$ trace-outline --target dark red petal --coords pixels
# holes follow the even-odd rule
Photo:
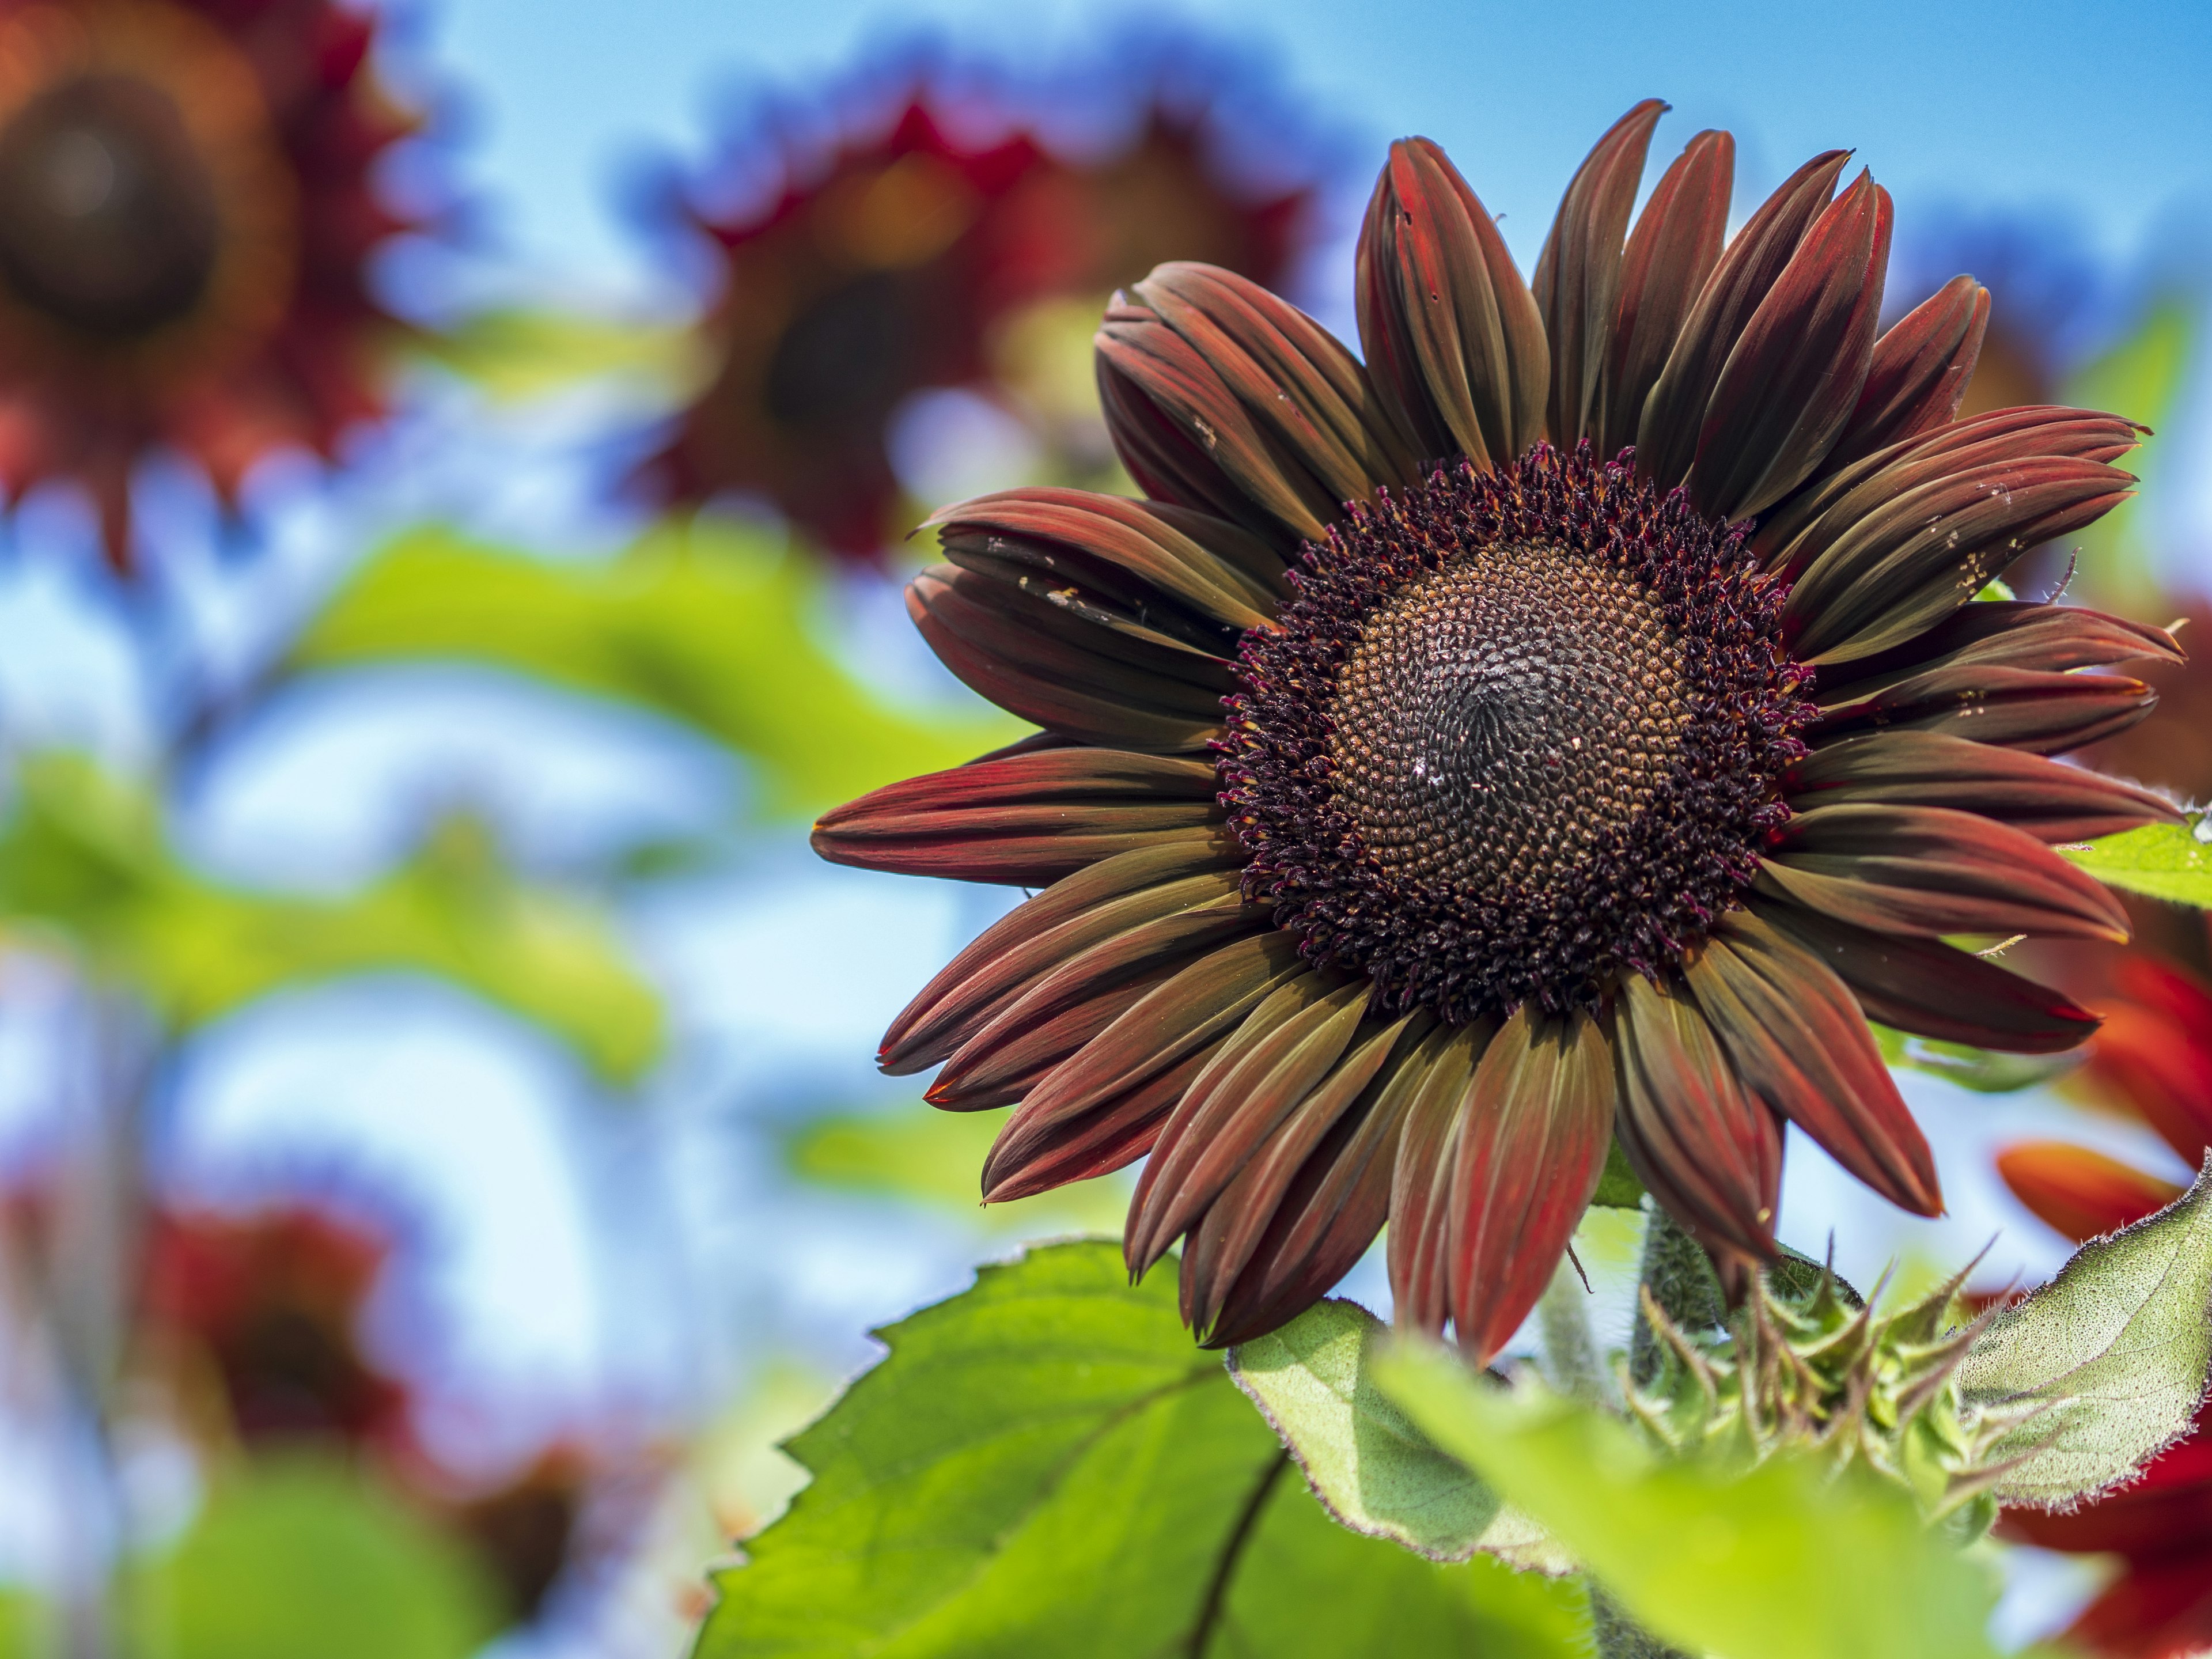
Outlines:
[[[1972,814],[1929,807],[1836,805],[1796,816],[1782,827],[1762,864],[1757,885],[1856,925],[1922,938],[1960,934],[2033,934],[2126,941],[2129,928],[2124,910],[2108,890],[2027,833]]]
[[[979,1109],[1012,1103],[1048,1072],[1080,1050],[1128,1010],[1218,946],[1267,927],[1267,909],[1231,896],[1130,927],[1065,961],[988,1021],[953,1054],[925,1096],[932,1103],[951,1109]]]
[[[2204,1013],[2179,1020],[2163,1009],[2124,999],[2110,1005],[2090,1057],[2088,1072],[2100,1091],[2137,1113],[2192,1166],[2200,1164],[2212,1141],[2212,1027],[2203,1024]],[[2125,966],[2170,976],[2185,985],[2176,970],[2136,957]],[[2123,988],[2131,981],[2124,969]]]
[[[1282,562],[1266,546],[1227,521],[1184,513],[1170,517],[1156,504],[1084,490],[1038,487],[999,492],[941,509],[924,522],[939,530],[944,544],[1005,555],[1008,538],[1020,549],[1033,550],[1040,565],[1054,568],[1054,553],[1070,550],[1085,557],[1078,574],[1087,575],[1089,563],[1102,563],[1126,573],[1134,582],[1190,608],[1224,627],[1237,630],[1271,624],[1288,589]]]
[[[1814,472],[1848,422],[1865,384],[1878,325],[1893,214],[1889,198],[1864,173],[1821,215],[1747,323],[1728,358],[1708,404],[1687,488],[1698,510],[1732,521],[1751,517],[1783,499]]]
[[[1604,378],[1602,419],[1594,419],[1599,454],[1608,459],[1635,441],[1644,402],[1667,362],[1690,311],[1722,255],[1732,185],[1734,141],[1726,131],[1711,130],[1698,133],[1656,185],[1628,240],[1620,274],[1620,299]]]
[[[2176,637],[2165,629],[2069,605],[1990,599],[1965,606],[1898,652],[1832,667],[1823,674],[1817,696],[1825,706],[1835,707],[1905,678],[1943,668],[1990,666],[2055,672],[2136,661],[2180,664],[2187,659]]]
[[[1229,1065],[1219,1056],[1180,1101],[1139,1180],[1125,1237],[1125,1254],[1133,1273],[1139,1276],[1189,1229],[1265,1141],[1328,1075],[1347,1048],[1363,1018],[1374,988],[1364,980],[1328,990],[1328,979],[1315,974],[1276,991],[1270,1001],[1293,996],[1302,1005]]]
[[[1191,870],[1205,855],[1173,844],[1118,856],[1065,879],[1002,918],[948,964],[893,1022],[879,1050],[878,1067],[891,1075],[910,1074],[942,1061],[1054,969],[1133,927],[1230,897],[1238,890],[1239,872],[1235,867]]]
[[[2130,1561],[2123,1575],[2100,1595],[2063,1633],[2084,1652],[2167,1659],[2203,1653],[2212,1643],[2212,1583],[2208,1583],[2204,1562],[2205,1511],[2212,1507],[2212,1499],[2199,1492],[2191,1508],[2197,1547],[2162,1558]],[[2170,1526],[2144,1529],[2172,1543],[2188,1535]],[[2112,1500],[2106,1499],[2083,1513],[2094,1514]],[[2065,1522],[2077,1517],[2047,1516],[2045,1522]]]
[[[1449,1200],[1447,1286],[1458,1343],[1476,1365],[1487,1365],[1540,1299],[1604,1170],[1614,1109],[1613,1058],[1595,1019],[1583,1012],[1559,1018],[1533,1017],[1526,1005],[1505,1022],[1482,1055],[1467,1093],[1455,1140]]]
[[[1036,576],[1017,586],[977,572],[940,564],[916,575],[907,590],[908,615],[936,654],[963,682],[1010,712],[1059,732],[1098,744],[1168,752],[1200,750],[1222,729],[1221,700],[1236,684],[1225,659],[1141,629],[1098,606],[1074,611],[1053,602],[1048,580]]]
[[[1754,1258],[1771,1259],[1777,1252],[1772,1233],[1782,1165],[1782,1139],[1772,1112],[1746,1091],[1699,1006],[1680,991],[1632,976],[1624,982],[1614,1015],[1620,1139],[1633,1170],[1672,1215],[1710,1248],[1717,1244]]]
[[[1947,476],[1896,496],[1869,514],[1810,566],[1792,588],[1784,611],[1784,633],[1796,659],[1819,665],[1871,656],[1910,641],[1970,601],[1986,584],[2031,547],[2089,524],[2130,495],[2132,476],[2100,462],[2069,457],[1987,464]]]
[[[2113,461],[2140,445],[2143,429],[2115,416],[2054,405],[2004,409],[1923,433],[1848,464],[1831,466],[1762,520],[1751,545],[1770,568],[1795,582],[1838,544],[1863,535],[1868,520],[1907,495],[1981,469],[2063,459],[2099,464]]]
[[[1801,812],[1830,803],[1869,803],[1944,807],[1971,811],[2014,825],[2047,842],[2082,842],[2153,823],[2179,823],[2183,816],[2172,804],[2154,793],[2071,765],[1934,732],[1911,731],[1864,733],[1827,744],[1790,767],[1785,783],[1791,806]]]
[[[1109,309],[1097,339],[1102,382],[1121,380],[1107,409],[1109,428],[1133,469],[1155,462],[1161,418],[1172,434],[1170,500],[1214,510],[1281,540],[1316,539],[1347,501],[1370,497],[1377,484],[1410,482],[1418,473],[1410,435],[1401,431],[1354,357],[1310,318],[1243,278],[1208,265],[1174,264],[1161,266]],[[1125,392],[1150,404],[1156,417],[1127,427]]]
[[[2137,680],[2112,675],[2037,672],[2002,667],[1939,667],[1905,676],[1875,692],[1854,686],[1806,731],[1808,738],[1818,741],[1868,728],[1912,728],[1959,737],[1978,744],[2006,745],[2040,755],[2057,755],[2125,730],[2148,716],[2158,701],[2151,687]]]
[[[1402,1120],[1393,1171],[1389,1212],[1388,1259],[1396,1322],[1408,1327],[1440,1334],[1451,1312],[1448,1279],[1451,1180],[1456,1158],[1456,1139],[1464,1098],[1480,1059],[1496,1027],[1486,1019],[1459,1028],[1440,1027],[1426,1038],[1391,1080],[1384,1104]]]
[[[1694,304],[1656,383],[1645,401],[1638,428],[1636,466],[1638,477],[1664,491],[1683,482],[1692,468],[1715,387],[1747,324],[1787,266],[1808,228],[1826,208],[1849,152],[1826,152],[1804,164],[1769,198],[1732,239]]]
[[[1397,1119],[1376,1110],[1395,1070],[1393,1060],[1411,1053],[1425,1023],[1410,1016],[1370,1032],[1300,1103],[1208,1209],[1184,1249],[1182,1265],[1184,1318],[1216,1347],[1250,1339],[1303,1310],[1348,1269],[1380,1230],[1386,1215]]]
[[[2098,1017],[2055,989],[1937,940],[1919,939],[1869,931],[1788,903],[1761,897],[1756,903],[1758,914],[1833,970],[1852,991],[1869,1018],[1916,1035],[2005,1052],[2051,1054],[2075,1048],[2098,1030]]]
[[[1999,1174],[2011,1191],[2033,1213],[2076,1244],[2127,1226],[2160,1210],[2181,1195],[2182,1188],[2090,1149],[2060,1142],[2038,1141],[2016,1144],[1998,1152],[1995,1161]]]
[[[983,1202],[1009,1202],[1121,1169],[1149,1152],[1176,1102],[1213,1052],[1204,1045],[1164,1070],[1141,1079],[1128,1089],[1074,1114],[1048,1115],[1026,1101],[1009,1116],[985,1162],[982,1175]]]
[[[1932,1153],[1899,1094],[1850,991],[1823,963],[1753,912],[1729,912],[1705,947],[1688,961],[1687,981],[1745,1085],[1776,1110],[1795,1121],[1848,1170],[1900,1207],[1921,1215],[1938,1215],[1943,1207]]]
[[[1990,313],[1990,292],[1969,276],[1960,275],[1886,331],[1875,343],[1867,380],[1856,410],[1826,460],[1830,470],[1954,420],[1976,364]]]
[[[1224,946],[1191,963],[1124,1012],[1074,1055],[1064,1061],[1030,1091],[1024,1105],[1041,1123],[1072,1117],[1135,1086],[1234,1029],[1270,992],[1301,970],[1295,941],[1277,929]]]
[[[1569,183],[1531,283],[1552,355],[1546,429],[1555,445],[1571,450],[1583,436],[1594,436],[1603,416],[1602,387],[1620,300],[1625,238],[1653,129],[1668,106],[1656,98],[1638,103],[1601,138]]]
[[[1541,319],[1489,214],[1440,149],[1425,138],[1395,143],[1370,200],[1358,247],[1355,291],[1361,341],[1376,386],[1425,458],[1464,454],[1480,471],[1511,462],[1539,438],[1550,367]]]

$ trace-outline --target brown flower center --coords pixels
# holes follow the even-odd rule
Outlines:
[[[1744,555],[1739,535],[1637,483],[1626,467],[1539,447],[1508,471],[1480,475],[1463,465],[1354,513],[1307,556],[1280,627],[1247,634],[1220,769],[1223,798],[1249,857],[1244,884],[1317,963],[1367,975],[1393,1006],[1426,1006],[1450,1022],[1501,1013],[1528,1001],[1551,1011],[1603,1005],[1623,972],[1656,972],[1680,958],[1752,878],[1761,838],[1784,816],[1778,780],[1796,755],[1807,675],[1782,648],[1777,588]]]
[[[1607,837],[1648,808],[1687,719],[1686,655],[1652,596],[1620,571],[1555,546],[1480,547],[1408,586],[1370,616],[1338,680],[1329,750],[1337,797],[1375,864],[1392,878],[1477,896],[1513,884],[1553,883],[1593,855]]]
[[[52,87],[33,99],[0,131],[0,275],[20,301],[87,334],[117,342],[141,337],[189,314],[204,296],[219,254],[221,230],[215,185],[171,97],[143,80],[117,74],[88,74]]]

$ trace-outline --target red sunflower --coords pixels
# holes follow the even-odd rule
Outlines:
[[[1015,490],[937,514],[947,557],[908,590],[916,624],[956,674],[1042,732],[969,766],[889,787],[824,817],[814,838],[824,857],[869,867],[1044,888],[961,953],[890,1028],[881,1063],[896,1073],[944,1064],[929,1098],[955,1110],[1018,1103],[984,1168],[986,1198],[1012,1199],[1149,1157],[1125,1239],[1136,1273],[1181,1240],[1185,1316],[1214,1345],[1277,1327],[1326,1291],[1388,1224],[1398,1314],[1488,1360],[1538,1300],[1617,1143],[1638,1176],[1732,1275],[1771,1255],[1785,1121],[1907,1210],[1941,1209],[1934,1160],[1881,1060],[1866,1021],[2000,1049],[2067,1048],[2095,1025],[2073,1001],[1951,944],[1960,935],[2123,937],[2124,913],[2049,845],[2175,816],[2164,799],[2048,758],[2141,718],[2154,696],[2139,682],[2071,670],[2178,649],[2158,630],[2045,603],[1970,603],[2021,549],[2087,523],[2124,495],[2136,428],[2117,416],[2040,406],[1955,421],[1979,336],[1981,289],[1962,276],[1878,335],[1891,205],[1865,174],[1837,194],[1844,153],[1815,156],[1725,241],[1732,140],[1699,133],[1629,224],[1657,101],[1608,131],[1571,183],[1530,288],[1474,194],[1431,143],[1394,145],[1360,237],[1357,292],[1364,362],[1257,284],[1203,265],[1165,264],[1109,307],[1097,344],[1100,392],[1119,451],[1147,498]]]
[[[833,554],[872,564],[904,527],[887,440],[893,413],[916,392],[989,384],[998,332],[1036,301],[1068,296],[1096,298],[1148,270],[1170,246],[1199,247],[1213,261],[1264,281],[1278,280],[1315,231],[1317,196],[1311,185],[1254,192],[1234,188],[1211,153],[1203,118],[1149,98],[1131,139],[1087,160],[1062,159],[1022,130],[986,143],[963,137],[928,94],[908,94],[878,136],[850,140],[822,161],[786,147],[781,193],[755,210],[724,218],[687,208],[689,222],[720,255],[720,292],[705,328],[715,363],[709,381],[641,474],[648,491],[663,501],[696,506],[725,491],[757,493]]]
[[[131,569],[130,479],[137,462],[155,446],[173,447],[203,466],[228,504],[250,465],[277,447],[298,444],[329,459],[345,428],[384,410],[370,354],[398,325],[369,293],[365,264],[378,244],[413,224],[379,203],[368,179],[381,154],[416,125],[389,102],[367,65],[374,22],[328,0],[0,0],[0,485],[11,497],[49,478],[70,478],[89,490],[99,509],[106,556],[120,573]]]
[[[143,1314],[168,1369],[188,1385],[198,1379],[217,1385],[225,1427],[248,1442],[307,1437],[335,1438],[351,1444],[394,1444],[405,1425],[407,1391],[362,1353],[357,1330],[362,1311],[389,1255],[384,1237],[315,1208],[285,1207],[243,1218],[175,1212],[157,1216],[148,1252]]]

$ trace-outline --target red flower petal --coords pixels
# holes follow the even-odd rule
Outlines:
[[[1553,356],[1546,414],[1546,429],[1554,444],[1569,451],[1584,436],[1594,436],[1604,413],[1601,391],[1620,295],[1623,245],[1653,129],[1668,106],[1656,98],[1638,103],[1601,138],[1569,183],[1531,281]]]
[[[1511,461],[1539,438],[1550,365],[1541,317],[1489,214],[1438,147],[1422,138],[1395,143],[1370,203],[1358,247],[1355,288],[1361,342],[1377,389],[1427,459],[1462,453],[1480,471]]]
[[[1477,1365],[1487,1364],[1540,1299],[1603,1172],[1614,1112],[1613,1059],[1595,1018],[1580,1012],[1560,1019],[1534,1016],[1525,1005],[1504,1024],[1482,1056],[1466,1094],[1455,1137],[1449,1197],[1447,1286],[1459,1346]]]
[[[2113,1231],[2159,1212],[2180,1195],[2182,1188],[2090,1149],[2058,1142],[2039,1141],[2016,1144],[1999,1152],[1995,1160],[1999,1175],[2016,1197],[2039,1218],[2077,1244]]]
[[[1792,807],[1802,812],[1831,803],[1875,803],[1942,807],[1970,811],[2015,826],[2049,843],[2080,842],[2153,823],[2179,823],[2183,816],[2171,802],[2152,792],[2071,765],[1933,732],[1908,731],[1866,732],[1828,743],[1791,768],[1786,782]]]
[[[1969,276],[1960,275],[1889,329],[1877,340],[1860,402],[1826,460],[1830,469],[1954,421],[1975,366],[1990,315],[1990,292]]]

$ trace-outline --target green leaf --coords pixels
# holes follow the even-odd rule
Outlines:
[[[1590,1202],[1594,1206],[1608,1208],[1638,1209],[1647,1191],[1631,1167],[1617,1139],[1610,1145],[1606,1164]]]
[[[1874,1022],[1869,1022],[1887,1065],[1925,1073],[1976,1092],[2004,1093],[2037,1086],[2078,1066],[2082,1056],[2077,1053],[2043,1055],[2005,1054],[1903,1032]]]
[[[573,899],[518,884],[496,862],[487,838],[465,820],[448,820],[408,865],[356,893],[328,899],[252,891],[212,881],[186,867],[166,842],[151,797],[75,757],[42,756],[21,765],[14,812],[0,834],[0,925],[55,933],[101,971],[133,985],[173,1028],[187,1033],[283,987],[371,971],[417,971],[441,975],[563,1036],[606,1076],[633,1079],[657,1057],[662,1036],[659,1004],[603,919]]]
[[[1219,1360],[1194,1348],[1178,1316],[1172,1271],[1130,1286],[1117,1245],[1086,1242],[1041,1247],[1008,1265],[983,1268],[972,1289],[882,1332],[889,1355],[787,1449],[815,1477],[782,1518],[747,1544],[750,1563],[718,1576],[720,1600],[700,1636],[697,1659],[1092,1659],[1133,1656],[1334,1655],[1373,1651],[1376,1634],[1403,1628],[1424,1636],[1407,1650],[1554,1659],[1576,1652],[1573,1589],[1478,1564],[1442,1566],[1329,1525],[1299,1486],[1276,1438],[1235,1389]]]
[[[477,661],[645,708],[686,722],[742,754],[757,769],[768,812],[805,816],[893,780],[955,764],[1021,737],[1028,728],[965,693],[934,716],[902,708],[860,684],[814,639],[811,621],[826,599],[823,574],[805,560],[734,526],[702,520],[661,528],[610,563],[558,564],[470,544],[452,532],[428,527],[402,537],[357,572],[295,644],[292,663],[300,668],[434,659]]]
[[[2150,824],[2084,844],[2061,847],[2057,849],[2080,867],[2110,886],[2201,908],[2212,908],[2212,817],[2194,811],[2185,824]]]
[[[125,1586],[125,1620],[142,1659],[465,1659],[497,1632],[496,1595],[465,1548],[392,1496],[340,1464],[302,1461],[248,1466],[216,1484],[198,1518],[171,1552],[134,1571]]]
[[[1984,1629],[1996,1596],[1992,1574],[1929,1537],[1909,1495],[1851,1468],[1834,1475],[1824,1463],[1780,1455],[1738,1476],[1704,1461],[1663,1461],[1624,1422],[1531,1385],[1508,1391],[1476,1376],[1454,1355],[1426,1343],[1395,1345],[1376,1357],[1376,1379],[1431,1438],[1545,1526],[1643,1627],[1679,1648],[1739,1659],[1994,1659]]]
[[[481,312],[448,331],[417,337],[416,349],[431,362],[479,386],[497,403],[526,402],[611,378],[636,381],[665,398],[684,397],[699,379],[700,358],[695,331],[680,326],[621,321],[563,312],[505,307]]]
[[[2007,1502],[2063,1508],[2118,1483],[2191,1428],[2212,1370],[2212,1154],[2190,1191],[2159,1213],[2081,1247],[2052,1281],[1997,1315],[1970,1347],[1957,1376],[1968,1402],[2010,1409],[2045,1408],[1997,1444],[1997,1455],[2026,1455],[1994,1489]]]
[[[1103,1177],[1013,1202],[984,1206],[981,1200],[981,1170],[1005,1119],[999,1113],[949,1112],[916,1103],[899,1110],[829,1115],[811,1118],[793,1129],[783,1146],[792,1172],[824,1187],[891,1197],[963,1212],[992,1229],[1035,1237],[1054,1232],[1120,1233],[1133,1183],[1125,1177]]]
[[[1368,1310],[1346,1300],[1321,1303],[1274,1334],[1241,1345],[1231,1352],[1231,1371],[1292,1452],[1316,1495],[1340,1523],[1361,1534],[1391,1540],[1438,1560],[1463,1560],[1480,1551],[1522,1568],[1557,1575],[1573,1571],[1576,1565],[1528,1516],[1504,1504],[1468,1467],[1441,1450],[1374,1384],[1372,1355],[1389,1340],[1387,1328]]]

